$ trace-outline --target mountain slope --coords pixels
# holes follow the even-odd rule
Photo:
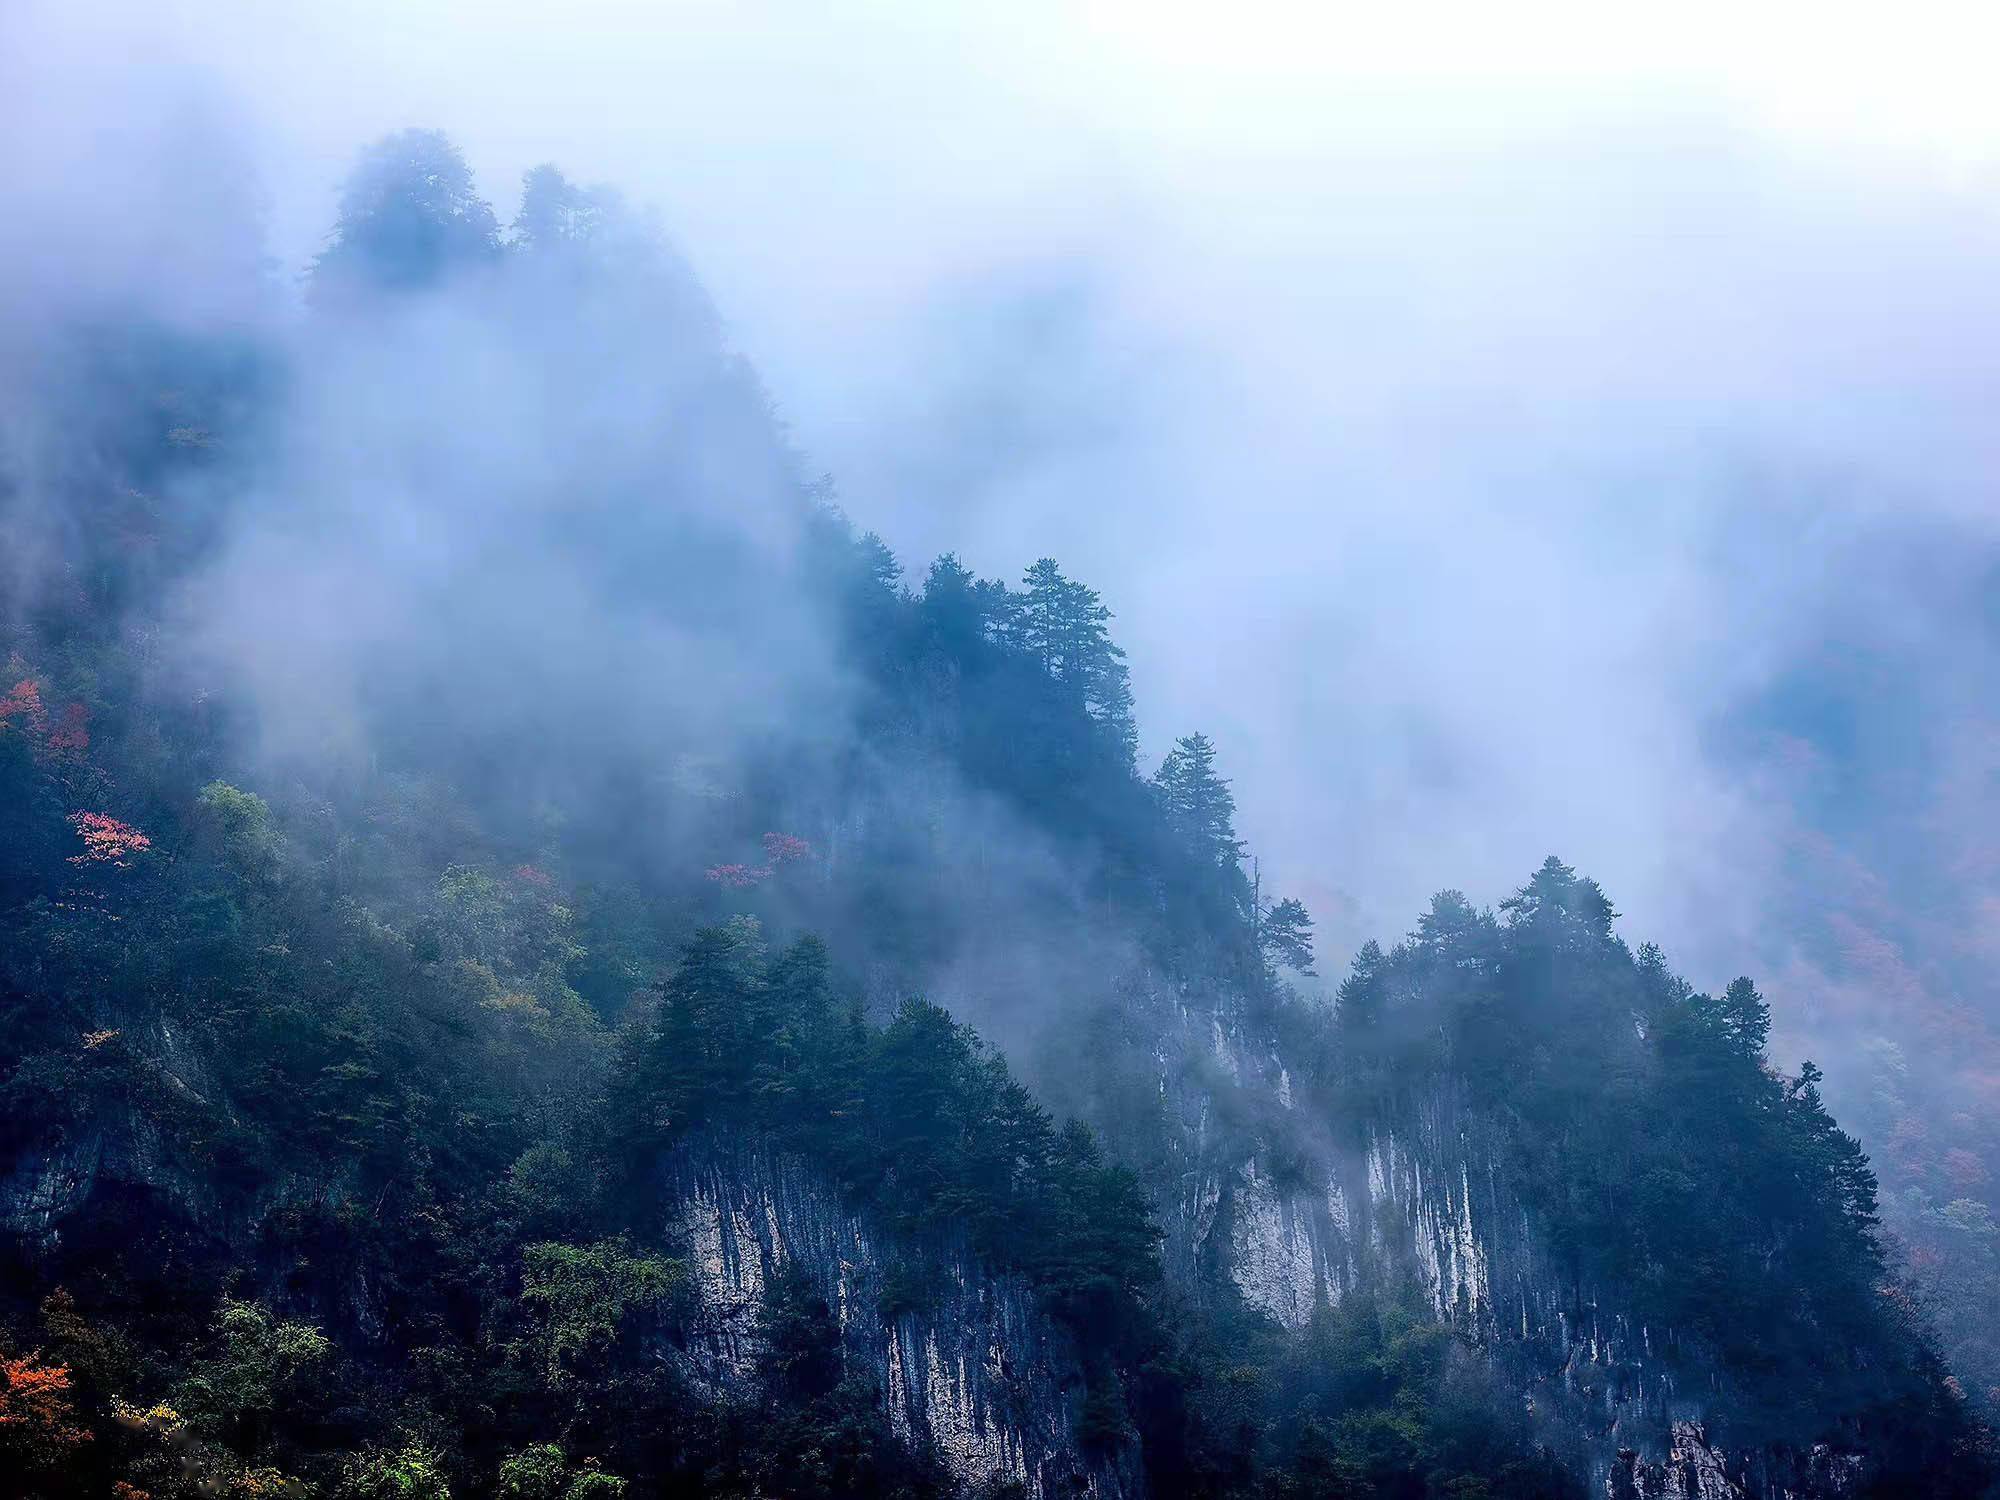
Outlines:
[[[1406,944],[1364,952],[1332,1008],[1298,997],[1284,975],[1310,962],[1308,917],[1247,880],[1212,748],[1192,735],[1145,779],[1108,609],[1046,559],[1013,590],[940,559],[918,590],[809,483],[691,276],[614,199],[538,170],[506,234],[441,136],[409,131],[363,158],[301,318],[226,330],[78,321],[55,330],[76,377],[23,419],[8,465],[8,673],[0,709],[0,1185],[9,1456],[39,1494],[206,1494],[944,1493],[964,1485],[1114,1495],[1978,1493],[1985,1442],[1883,1262],[1866,1164],[1800,1078],[1764,1065],[1762,1007],[1748,981],[1711,1000],[1617,938],[1603,893],[1552,859],[1496,917],[1442,896]]]

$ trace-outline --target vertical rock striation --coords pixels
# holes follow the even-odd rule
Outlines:
[[[694,1315],[679,1353],[692,1379],[718,1396],[746,1394],[753,1388],[761,1349],[760,1318],[766,1290],[783,1269],[802,1271],[837,1317],[846,1367],[874,1379],[895,1430],[907,1440],[932,1447],[956,1476],[970,1484],[1018,1483],[1029,1497],[1079,1494],[1121,1500],[1139,1493],[1136,1462],[1129,1453],[1102,1462],[1083,1455],[1075,1436],[1075,1413],[1085,1382],[1073,1342],[1041,1310],[1020,1279],[988,1272],[958,1236],[918,1239],[886,1233],[843,1203],[831,1184],[802,1160],[750,1140],[704,1136],[676,1148],[661,1173],[671,1231],[682,1247],[696,1294]],[[891,1278],[921,1266],[918,1292],[905,1294]]]
[[[1540,1248],[1532,1214],[1509,1194],[1494,1132],[1445,1085],[1385,1109],[1373,1121],[1341,1123],[1304,1118],[1294,1075],[1273,1039],[1257,1035],[1233,1003],[1169,992],[1152,997],[1165,1037],[1155,1053],[1176,1129],[1162,1201],[1171,1273],[1209,1295],[1230,1295],[1295,1331],[1363,1285],[1394,1286],[1412,1278],[1436,1316],[1487,1357],[1523,1395],[1541,1440],[1607,1496],[1648,1500],[1804,1500],[1852,1493],[1866,1459],[1820,1446],[1802,1454],[1732,1430],[1729,1391],[1705,1353],[1671,1331],[1633,1323],[1604,1292],[1567,1277]],[[1289,1121],[1310,1145],[1310,1166],[1277,1171],[1259,1153],[1272,1131],[1243,1128],[1241,1120]]]

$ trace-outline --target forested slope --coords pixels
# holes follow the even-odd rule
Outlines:
[[[690,273],[615,197],[538,169],[505,230],[443,138],[409,131],[363,157],[300,314],[219,327],[103,310],[37,331],[45,394],[9,428],[0,844],[0,1448],[30,1495],[942,1495],[962,1488],[1201,1496],[1981,1493],[1986,1441],[1883,1252],[1867,1163],[1821,1107],[1814,1071],[1782,1077],[1763,1058],[1768,1015],[1747,979],[1710,998],[1618,938],[1604,893],[1553,859],[1495,914],[1443,894],[1402,944],[1364,950],[1330,1006],[1294,992],[1312,962],[1310,916],[1248,877],[1227,784],[1199,734],[1142,773],[1131,693],[1104,602],[1045,558],[1009,587],[941,558],[915,580],[805,472]]]

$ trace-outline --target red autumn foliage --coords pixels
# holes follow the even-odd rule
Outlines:
[[[811,857],[811,847],[808,842],[791,835],[775,832],[766,832],[762,841],[767,859],[772,868]]]
[[[81,703],[72,703],[66,707],[54,728],[48,733],[45,743],[47,749],[52,752],[80,755],[88,750],[90,743],[88,728],[89,709]]]
[[[734,863],[711,866],[705,872],[706,878],[731,889],[745,889],[755,887],[772,876],[781,866],[810,858],[812,846],[806,841],[787,834],[767,831],[762,840],[767,862],[756,866]]]
[[[1945,1152],[1940,1164],[1941,1170],[1953,1187],[1963,1190],[1969,1190],[1978,1187],[1988,1179],[1990,1173],[1984,1162],[1973,1152],[1962,1148],[1953,1148]]]
[[[0,732],[16,726],[34,741],[34,753],[38,763],[53,759],[80,759],[90,747],[89,708],[80,702],[69,703],[52,723],[38,678],[22,677],[0,700]],[[11,665],[19,669],[18,657]]]
[[[102,813],[80,812],[71,813],[69,820],[86,846],[83,853],[69,857],[69,863],[80,866],[108,864],[116,868],[129,868],[133,857],[151,848],[151,838],[134,827]]]
[[[55,1468],[73,1450],[90,1439],[91,1434],[77,1423],[70,1390],[71,1380],[67,1366],[41,1364],[34,1354],[13,1358],[0,1355],[0,1450],[12,1452],[30,1468]]]
[[[523,884],[543,890],[552,889],[553,879],[549,874],[533,864],[523,864],[516,867],[512,873],[515,879]]]
[[[37,736],[45,732],[47,725],[47,714],[42,700],[39,682],[33,678],[25,678],[18,682],[4,697],[0,697],[0,726],[19,721]]]
[[[1914,1115],[1905,1114],[1896,1121],[1883,1146],[1884,1154],[1903,1171],[1912,1174],[1919,1174],[1926,1170],[1931,1156],[1931,1149],[1927,1129],[1923,1121]]]

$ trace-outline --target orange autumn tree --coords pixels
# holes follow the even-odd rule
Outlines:
[[[90,742],[89,726],[90,712],[83,703],[71,703],[64,708],[59,718],[47,732],[44,742],[45,751],[53,755],[79,757],[89,750]]]
[[[0,1356],[0,1454],[6,1454],[27,1471],[57,1469],[74,1450],[90,1440],[91,1434],[77,1422],[67,1366],[42,1364],[34,1353],[17,1357]]]
[[[42,694],[42,679],[23,678],[0,696],[0,730],[19,727],[38,743],[35,754],[55,756],[80,756],[90,749],[90,708],[81,704],[68,704],[59,716],[51,716]]]
[[[69,857],[69,863],[79,866],[108,864],[116,868],[129,868],[133,857],[149,849],[152,843],[150,837],[136,828],[102,813],[80,811],[71,814],[69,820],[86,846],[83,853]]]
[[[19,724],[38,736],[47,728],[47,714],[41,695],[39,680],[24,677],[6,693],[0,696],[0,726]]]
[[[730,889],[746,889],[755,887],[776,873],[779,868],[811,857],[811,846],[806,840],[778,832],[766,832],[762,841],[766,857],[765,863],[757,866],[734,863],[711,866],[705,872],[707,879]]]

